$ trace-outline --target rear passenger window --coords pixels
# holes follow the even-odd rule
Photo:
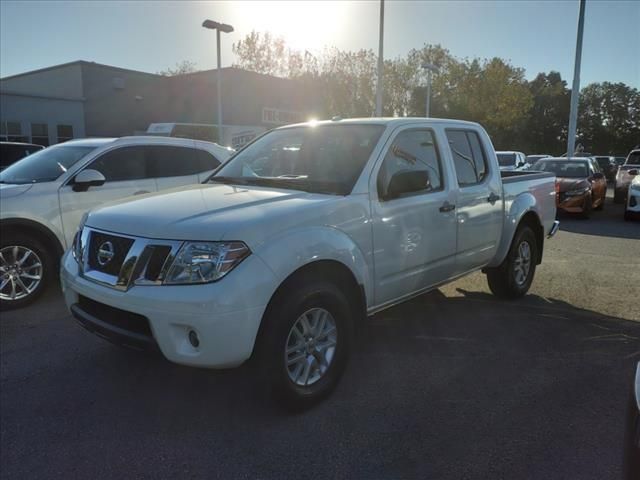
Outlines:
[[[387,196],[387,190],[392,176],[398,172],[409,171],[415,172],[427,171],[429,180],[422,190],[412,193],[425,193],[443,189],[442,173],[439,156],[433,132],[429,130],[405,130],[398,134],[394,140],[385,157],[378,176],[378,187],[379,195],[383,198]]]
[[[122,181],[142,179],[148,177],[147,167],[145,157],[145,147],[139,146],[133,146],[129,147],[123,147],[112,150],[106,153],[93,162],[89,168],[94,169],[100,172],[104,175],[107,182],[114,181]]]
[[[155,178],[170,177],[193,175],[207,171],[212,170],[218,166],[220,162],[207,152],[200,150],[185,147],[163,146],[152,146],[147,148],[147,159],[149,167],[150,176]]]
[[[458,183],[461,186],[474,185],[483,181],[487,174],[487,165],[486,158],[477,133],[473,131],[461,130],[453,130],[447,129],[446,133],[453,157]]]

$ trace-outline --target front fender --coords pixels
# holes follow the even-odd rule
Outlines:
[[[508,252],[517,228],[526,213],[533,211],[540,221],[540,215],[538,211],[538,204],[534,195],[528,192],[523,192],[505,206],[505,220],[499,245],[494,258],[487,267],[497,267],[503,262]]]
[[[280,284],[295,271],[306,265],[317,261],[330,260],[338,262],[349,268],[358,283],[363,286],[367,301],[373,298],[371,275],[365,256],[362,251],[354,241],[342,231],[331,227],[310,227],[284,232],[261,245],[260,249],[255,252],[272,271]]]

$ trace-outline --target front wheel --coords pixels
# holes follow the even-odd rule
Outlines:
[[[344,294],[337,286],[325,281],[303,281],[300,286],[279,296],[266,314],[257,347],[257,360],[261,379],[281,403],[290,410],[303,410],[313,405],[331,393],[345,370],[351,342],[353,321],[350,306]]]
[[[0,306],[4,309],[20,308],[33,302],[45,289],[52,274],[54,263],[48,250],[37,239],[21,234],[10,234],[3,238],[0,248]]]
[[[486,273],[489,287],[493,294],[502,298],[514,299],[524,296],[529,289],[534,277],[538,255],[535,236],[531,228],[525,225],[518,228],[507,256],[499,267],[486,269]]]

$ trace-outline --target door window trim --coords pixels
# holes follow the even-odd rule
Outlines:
[[[451,154],[452,165],[453,167],[458,188],[462,189],[470,187],[474,187],[488,183],[492,171],[490,169],[487,155],[481,136],[477,130],[470,128],[445,128],[445,133]],[[460,184],[454,158],[455,154],[451,148],[447,134],[450,131],[464,132],[466,138],[466,134],[470,132],[475,134],[477,136],[485,167],[485,177],[480,181],[473,183]],[[469,147],[473,156],[473,153],[470,142]],[[518,154],[515,155],[517,161]],[[474,171],[475,169],[475,161],[474,163]],[[468,137],[466,142],[469,142]]]
[[[386,148],[386,141],[382,159],[375,178],[376,193],[378,201],[382,203],[386,203],[411,197],[436,193],[444,191],[446,186],[441,152],[435,130],[431,127],[412,126],[398,131],[391,137],[389,146]],[[424,190],[402,194],[401,196],[389,199],[385,199],[381,197],[379,189],[379,180],[387,155],[393,147],[396,139],[403,133],[414,131],[427,131],[431,133],[434,142],[434,146],[439,170],[440,184],[441,185],[438,189]]]

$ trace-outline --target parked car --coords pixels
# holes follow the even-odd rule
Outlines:
[[[633,179],[629,186],[625,211],[624,216],[625,220],[631,220],[634,218],[640,218],[640,168],[632,169],[627,172]]]
[[[133,195],[139,195],[173,187],[183,186],[201,181],[230,156],[229,150],[212,143],[181,139],[145,137],[126,137],[118,139],[96,139],[74,140],[52,146],[31,155],[12,165],[0,173],[0,226],[2,233],[0,240],[0,307],[18,307],[33,302],[56,273],[58,263],[64,249],[68,247],[84,213],[107,202]]]
[[[500,170],[505,171],[509,171],[514,170],[521,169],[527,165],[526,158],[523,152],[505,151],[496,151],[496,155],[500,166]]]
[[[501,172],[488,135],[479,124],[452,120],[406,118],[388,119],[340,120],[294,125],[272,130],[240,151],[205,184],[92,210],[81,224],[71,250],[64,256],[61,274],[66,304],[83,327],[117,344],[159,349],[168,360],[185,365],[218,368],[237,366],[253,356],[271,390],[288,406],[306,407],[328,394],[344,371],[357,319],[384,309],[470,272],[483,269],[493,294],[511,299],[527,293],[542,255],[544,238],[556,232],[553,174],[516,172]]]
[[[550,172],[556,174],[556,192],[557,208],[568,213],[579,213],[585,218],[589,217],[592,209],[601,210],[604,206],[606,195],[607,183],[604,175],[599,169],[597,162],[591,158],[573,157],[569,158],[563,157],[556,158],[546,158],[537,162],[531,169],[538,171]]]
[[[29,143],[11,142],[0,142],[0,171],[4,170],[7,167],[21,159],[44,148],[43,146]]]
[[[622,156],[616,156],[614,157],[613,157],[616,164],[618,166],[624,165],[625,161],[626,161],[626,157]]]
[[[626,203],[628,191],[633,176],[629,174],[629,170],[636,170],[640,168],[640,150],[637,149],[630,152],[625,161],[624,165],[620,166],[617,173],[615,181],[614,200],[615,203]]]
[[[551,155],[545,154],[536,154],[532,155],[527,155],[525,160],[526,164],[527,164],[531,166],[535,164],[538,160],[545,158],[551,157]]]
[[[640,362],[638,362],[632,382],[628,411],[626,422],[625,449],[624,478],[628,480],[637,480],[640,476]]]
[[[607,179],[608,180],[614,182],[617,173],[618,166],[615,162],[615,158],[610,156],[596,156],[592,158],[594,158]]]

